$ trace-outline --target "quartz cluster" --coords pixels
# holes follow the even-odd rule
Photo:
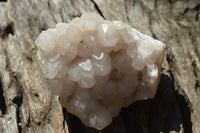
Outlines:
[[[85,13],[79,18],[75,18],[69,23],[57,23],[55,29],[50,29],[43,31],[38,37],[35,42],[38,48],[38,53],[41,69],[53,93],[60,96],[60,101],[63,107],[67,108],[67,111],[77,116],[86,125],[101,130],[111,123],[113,117],[117,116],[119,113],[121,108],[128,106],[137,100],[142,100],[154,97],[159,80],[159,76],[165,47],[163,43],[139,32],[130,26],[119,21],[106,21],[100,16],[94,13]]]

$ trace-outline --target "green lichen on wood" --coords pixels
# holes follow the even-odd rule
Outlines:
[[[75,0],[70,0],[71,3],[74,8],[75,6]]]

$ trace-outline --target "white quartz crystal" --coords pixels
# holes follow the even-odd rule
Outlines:
[[[63,107],[65,107],[67,111],[77,116],[86,125],[100,130],[111,124],[112,118],[117,116],[122,108],[127,106],[138,100],[143,100],[154,97],[159,81],[161,66],[165,47],[163,43],[139,32],[135,29],[128,25],[118,21],[107,21],[95,13],[85,13],[80,18],[76,18],[70,23],[58,23],[55,29],[49,29],[41,33],[38,37],[35,42],[38,48],[38,54],[40,61],[40,67],[53,93],[60,96],[60,101]]]

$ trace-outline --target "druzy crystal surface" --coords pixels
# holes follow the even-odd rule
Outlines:
[[[63,107],[67,108],[67,111],[77,116],[86,125],[101,130],[111,123],[113,117],[116,117],[119,113],[121,108],[128,106],[137,100],[143,100],[154,97],[157,88],[164,51],[164,44],[161,42],[141,33],[130,26],[119,21],[107,21],[95,13],[85,13],[79,18],[75,18],[69,23],[57,23],[55,29],[49,29],[41,33],[38,37],[35,42],[38,48],[38,54],[40,62],[40,66],[44,76],[47,80],[49,86],[54,94],[60,96],[60,101]]]

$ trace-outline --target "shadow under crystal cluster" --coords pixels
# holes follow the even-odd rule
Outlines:
[[[67,108],[67,111],[77,116],[86,125],[101,130],[110,124],[113,118],[119,114],[121,108],[129,105],[138,100],[142,100],[154,97],[157,88],[164,51],[164,44],[161,42],[141,33],[130,26],[119,21],[106,21],[100,16],[94,13],[85,13],[79,18],[75,18],[69,23],[57,23],[55,29],[49,29],[41,33],[38,37],[35,42],[38,48],[38,54],[40,62],[40,66],[44,76],[47,80],[50,87],[53,93],[60,96],[60,101],[63,107]]]

